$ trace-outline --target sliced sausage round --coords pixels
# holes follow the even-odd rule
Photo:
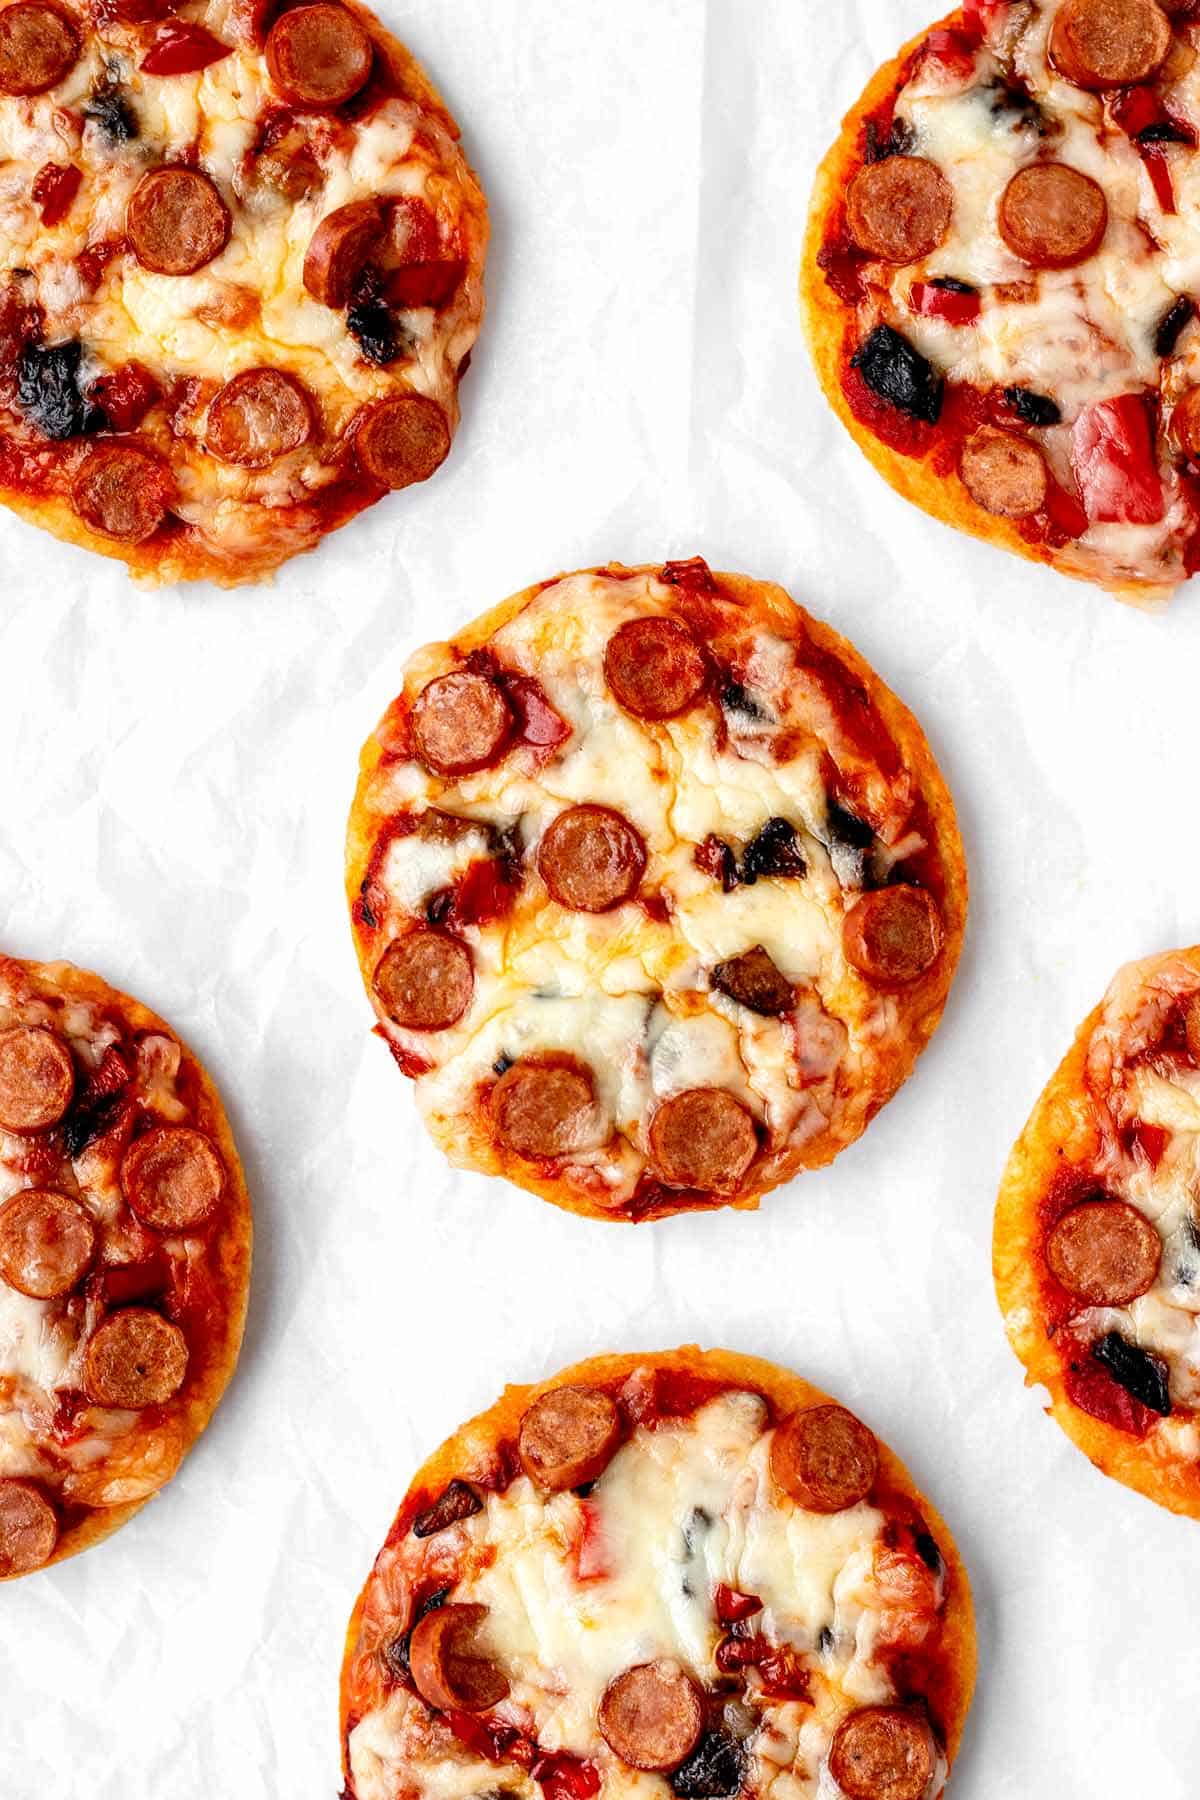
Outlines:
[[[471,1001],[474,984],[472,957],[465,943],[441,930],[421,927],[390,943],[377,965],[373,977],[373,988],[389,1019],[403,1029],[418,1031],[442,1031],[455,1024],[465,1013]]]
[[[609,807],[590,803],[574,806],[559,814],[544,833],[537,854],[537,867],[551,895],[562,907],[592,913],[606,912],[628,900],[636,891],[646,867],[646,849],[640,834],[620,813]]]
[[[208,451],[225,463],[256,469],[264,468],[308,441],[312,431],[312,408],[303,386],[292,376],[271,367],[247,369],[231,379],[211,401],[208,412],[205,442]]]
[[[304,287],[317,301],[333,309],[343,309],[349,302],[353,288],[384,229],[384,211],[376,199],[367,199],[346,204],[327,214],[317,226],[305,256],[302,275]]]
[[[835,1404],[823,1404],[791,1415],[776,1430],[771,1441],[770,1470],[779,1488],[808,1510],[825,1514],[835,1513],[859,1504],[870,1494],[878,1472],[878,1445],[873,1435],[850,1411]]]
[[[1200,387],[1191,387],[1184,393],[1173,409],[1170,425],[1171,434],[1182,453],[1195,464],[1200,464]]]
[[[15,1025],[0,1031],[0,1128],[20,1134],[39,1132],[57,1124],[66,1112],[74,1093],[75,1075],[71,1054],[66,1044],[50,1029],[38,1026]]]
[[[150,1309],[133,1307],[108,1315],[89,1338],[84,1360],[83,1385],[87,1397],[99,1406],[131,1410],[167,1402],[181,1387],[186,1374],[188,1358],[187,1342],[180,1328]]]
[[[941,917],[935,901],[925,890],[903,884],[875,890],[861,896],[844,917],[842,932],[844,952],[852,966],[877,983],[902,985],[916,980],[932,966],[940,953],[943,936]]]
[[[445,414],[436,401],[415,392],[385,398],[364,408],[355,424],[353,440],[355,455],[366,476],[386,488],[396,490],[430,478],[449,453],[451,438]]]
[[[935,1769],[937,1755],[928,1723],[916,1713],[895,1706],[870,1706],[848,1715],[838,1727],[830,1750],[829,1771],[847,1800],[923,1800]]]
[[[758,1015],[781,1017],[793,1011],[796,1003],[795,990],[763,947],[759,945],[714,967],[711,977],[712,987]]]
[[[488,1610],[481,1604],[449,1603],[429,1613],[414,1626],[409,1643],[409,1666],[414,1686],[429,1706],[440,1711],[481,1712],[499,1703],[509,1693],[508,1681],[495,1661],[478,1650],[477,1635]]]
[[[596,1480],[605,1470],[621,1439],[621,1413],[613,1400],[604,1391],[585,1386],[564,1386],[543,1394],[524,1412],[519,1430],[518,1451],[524,1470],[538,1486],[553,1493],[568,1490]]]
[[[230,232],[230,215],[212,180],[199,170],[185,167],[166,167],[150,171],[141,178],[126,207],[126,233],[139,264],[152,272],[172,276],[188,275],[210,263],[224,248]]]
[[[704,1702],[696,1684],[677,1664],[662,1659],[627,1669],[610,1682],[600,1702],[598,1721],[601,1733],[612,1750],[631,1767],[646,1771],[669,1771],[679,1766],[693,1752],[704,1726]]]
[[[921,157],[898,155],[864,165],[852,180],[846,196],[847,224],[853,243],[873,257],[898,264],[907,264],[927,256],[943,242],[949,229],[953,208],[953,191],[945,175],[933,162]]]
[[[57,1545],[59,1530],[57,1516],[50,1501],[33,1482],[17,1479],[0,1479],[0,1578],[23,1575],[42,1567],[49,1561]]]
[[[1100,246],[1107,227],[1108,211],[1104,191],[1092,178],[1062,163],[1041,161],[1019,171],[1009,182],[999,204],[998,221],[1000,233],[1013,254],[1032,267],[1056,269],[1075,265],[1092,256]]]
[[[1054,1276],[1068,1292],[1094,1306],[1123,1306],[1150,1290],[1158,1274],[1163,1246],[1157,1228],[1139,1211],[1123,1201],[1107,1200],[1086,1201],[1071,1208],[1058,1219],[1046,1238],[1046,1260]]]
[[[1039,447],[1029,439],[988,425],[975,433],[964,444],[960,458],[959,473],[964,485],[978,505],[991,514],[1009,517],[1025,517],[1040,511],[1045,503],[1048,490],[1048,473],[1045,459]]]
[[[417,755],[430,771],[447,776],[459,776],[479,771],[498,760],[515,729],[513,714],[499,687],[484,674],[464,669],[435,678],[424,687],[414,703],[411,718],[412,737]]]
[[[1075,85],[1094,91],[1148,82],[1155,77],[1170,51],[1172,36],[1170,21],[1155,0],[1068,0],[1056,16],[1048,47],[1053,64]]]
[[[79,516],[96,531],[125,542],[142,543],[161,527],[174,495],[169,474],[155,456],[130,444],[103,444],[91,452],[77,472],[71,490],[72,503]]]
[[[704,691],[708,679],[704,655],[690,630],[683,623],[664,616],[634,618],[621,625],[608,641],[604,657],[605,678],[620,705],[639,718],[657,721],[677,716],[695,704]]]
[[[650,1157],[662,1178],[671,1185],[703,1191],[731,1192],[738,1187],[757,1153],[758,1140],[752,1115],[733,1095],[724,1090],[710,1087],[686,1090],[672,1096],[657,1106],[649,1126]]]
[[[497,1138],[502,1145],[522,1158],[533,1161],[561,1157],[581,1150],[595,1139],[596,1124],[594,1084],[590,1072],[575,1064],[518,1061],[499,1078],[492,1095],[492,1111]]]
[[[124,1154],[120,1170],[121,1188],[132,1211],[147,1226],[165,1233],[188,1232],[205,1225],[212,1217],[224,1194],[226,1169],[210,1137],[190,1127],[157,1127],[136,1140]]]
[[[295,106],[330,108],[346,102],[366,84],[373,65],[373,44],[366,30],[345,7],[322,0],[317,4],[297,7],[281,14],[272,27],[266,42],[266,60],[273,82],[282,95]]]
[[[19,0],[0,11],[0,93],[11,96],[27,96],[44,92],[57,84],[77,60],[80,53],[80,38],[75,24],[61,9],[43,0]]]
[[[95,1230],[90,1216],[78,1202],[54,1190],[27,1189],[18,1193],[0,1209],[0,1279],[32,1299],[57,1299],[69,1293],[90,1266],[95,1252]]]

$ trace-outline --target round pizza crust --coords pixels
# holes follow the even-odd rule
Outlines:
[[[1062,1363],[1045,1328],[1038,1270],[1042,1230],[1038,1204],[1061,1166],[1090,1163],[1101,1143],[1084,1080],[1089,1042],[1103,1015],[1103,1002],[1084,1019],[1073,1044],[1036,1103],[1006,1165],[995,1212],[992,1255],[995,1289],[1009,1342],[1026,1370],[1026,1386],[1041,1386],[1049,1396],[1048,1414],[1100,1471],[1173,1512],[1200,1519],[1200,1464],[1157,1455],[1151,1445],[1081,1410],[1067,1395]],[[1200,947],[1176,953],[1177,959],[1189,962],[1200,977]]]
[[[750,1182],[733,1198],[704,1200],[705,1210],[719,1204],[756,1211],[763,1195],[803,1170],[825,1167],[864,1132],[871,1119],[906,1081],[941,1020],[962,947],[968,905],[968,875],[953,800],[918,721],[846,638],[804,609],[779,585],[738,574],[714,571],[711,578],[769,629],[775,627],[784,638],[795,634],[796,620],[818,649],[834,657],[867,694],[912,775],[925,806],[943,879],[941,951],[931,969],[903,991],[904,1031],[878,1057],[883,1069],[872,1105],[841,1133],[825,1130],[784,1158],[769,1158],[770,1178],[758,1179],[766,1158],[756,1159]],[[361,975],[370,997],[377,949],[358,926],[356,914],[379,834],[378,818],[367,805],[371,785],[386,755],[384,740],[389,714],[364,745],[347,831],[346,888]],[[595,1204],[560,1176],[546,1173],[493,1143],[484,1147],[474,1134],[467,1166],[498,1175],[567,1211],[586,1217],[624,1222],[626,1216]],[[454,634],[453,647],[464,657],[481,648],[556,582],[567,578],[566,572],[511,596]],[[657,574],[656,565],[626,567],[613,563],[575,573],[637,577]],[[690,1207],[683,1195],[638,1212],[636,1222],[669,1216]]]
[[[499,1400],[462,1426],[426,1460],[414,1477],[389,1533],[388,1543],[408,1529],[417,1511],[451,1482],[487,1465],[500,1444],[516,1439],[523,1414],[540,1396],[566,1386],[616,1383],[642,1368],[694,1376],[760,1392],[780,1414],[839,1403],[795,1373],[763,1359],[731,1351],[688,1345],[670,1351],[604,1354],[589,1357],[538,1383],[507,1386]],[[951,1765],[957,1756],[972,1699],[977,1671],[977,1641],[972,1593],[966,1569],[945,1521],[919,1490],[904,1465],[883,1441],[878,1439],[880,1486],[914,1505],[934,1535],[945,1568],[945,1597],[938,1651],[946,1678],[939,1690],[946,1757]],[[358,1598],[349,1621],[341,1674],[339,1712],[346,1800],[354,1800],[347,1749],[350,1720],[350,1680],[359,1642],[362,1618],[371,1583],[369,1578]]]
[[[131,1031],[162,1033],[179,1045],[185,1067],[196,1084],[197,1109],[190,1123],[207,1134],[219,1149],[227,1173],[220,1226],[208,1235],[224,1305],[204,1338],[190,1338],[187,1378],[179,1394],[168,1404],[183,1441],[179,1467],[208,1424],[233,1375],[240,1351],[248,1307],[253,1235],[251,1206],[241,1162],[220,1097],[206,1070],[176,1031],[139,1001],[107,984],[99,975],[65,964],[15,960],[33,985],[43,991],[114,1010]],[[88,1508],[62,1526],[54,1553],[41,1568],[51,1568],[111,1536],[164,1490],[160,1489],[142,1499],[116,1506]],[[13,1574],[0,1580],[24,1579]]]
[[[854,416],[841,386],[847,328],[854,311],[829,288],[817,258],[862,155],[861,142],[867,119],[901,84],[905,64],[934,30],[961,23],[961,9],[956,9],[917,34],[874,75],[858,101],[845,116],[838,136],[819,166],[814,183],[802,255],[799,288],[803,326],[823,395],[861,452],[894,491],[933,518],[975,538],[1089,584],[1100,585],[1125,600],[1151,608],[1160,608],[1175,591],[1174,583],[1158,584],[1127,579],[1099,582],[1093,571],[1075,566],[1069,551],[1029,542],[1009,519],[986,511],[975,502],[957,475],[940,476],[927,460],[895,452]]]

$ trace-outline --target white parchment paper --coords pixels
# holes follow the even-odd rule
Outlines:
[[[0,942],[13,953],[89,964],[164,1013],[209,1062],[229,1104],[256,1202],[257,1256],[249,1331],[239,1372],[213,1427],[170,1489],[114,1540],[75,1562],[0,1590],[0,1792],[6,1800],[333,1800],[339,1788],[336,1695],[343,1630],[354,1597],[418,1459],[502,1387],[598,1349],[720,1342],[792,1365],[863,1413],[943,1509],[971,1566],[979,1609],[981,1686],[952,1791],[962,1800],[1185,1800],[1200,1780],[1200,1531],[1102,1479],[1042,1415],[1004,1341],[988,1269],[993,1196],[1008,1147],[1079,1022],[1123,959],[1199,938],[1200,597],[1158,620],[950,533],[893,498],[824,409],[802,345],[794,297],[801,230],[816,160],[871,71],[929,18],[930,0],[381,0],[380,15],[425,60],[458,116],[494,209],[489,318],[464,391],[465,423],[451,461],[428,487],[395,497],[260,590],[137,593],[122,570],[0,521]],[[943,1026],[912,1082],[838,1165],[775,1194],[758,1215],[695,1216],[637,1229],[581,1222],[487,1179],[449,1172],[423,1138],[407,1088],[369,1029],[341,897],[342,837],[360,743],[394,692],[401,658],[514,590],[565,567],[693,555],[781,582],[849,635],[922,719],[958,801],[974,884],[968,944]]]

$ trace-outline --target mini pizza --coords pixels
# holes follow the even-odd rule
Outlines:
[[[697,560],[654,568],[607,568],[540,583],[408,663],[401,693],[366,746],[349,830],[348,891],[361,969],[385,1039],[415,1087],[426,1125],[453,1163],[499,1174],[577,1213],[627,1221],[720,1204],[748,1205],[802,1168],[828,1164],[904,1081],[940,1018],[961,944],[967,885],[953,807],[919,726],[848,644],[770,584],[712,572]]]
[[[31,964],[0,957],[0,1579],[14,1578],[77,1553],[115,1531],[172,1477],[208,1421],[236,1365],[246,1307],[251,1245],[250,1208],[234,1144],[216,1092],[204,1071],[168,1026],[135,1001],[67,964]]]
[[[784,1793],[798,1800],[937,1800],[957,1750],[974,1686],[975,1639],[969,1583],[947,1529],[895,1458],[855,1416],[789,1372],[750,1357],[691,1348],[663,1354],[595,1357],[535,1387],[514,1387],[434,1454],[410,1487],[352,1618],[341,1687],[346,1800],[414,1800],[501,1793],[518,1800],[606,1800],[636,1794],[647,1800]]]
[[[356,0],[307,0],[279,9],[265,0],[9,0],[0,16],[0,503],[62,538],[124,561],[145,585],[206,577],[226,587],[261,578],[386,494],[429,477],[446,457],[458,416],[457,388],[482,318],[487,217],[484,199],[459,149],[457,128],[419,66]]]
[[[1039,1100],[1008,1164],[995,1217],[994,1265],[997,1291],[1010,1341],[1028,1371],[1028,1380],[1047,1389],[1052,1417],[1103,1472],[1176,1512],[1200,1518],[1200,980],[1200,947],[1147,958],[1120,971]]]
[[[996,544],[1143,603],[1165,599],[1200,563],[1200,331],[1196,328],[1195,273],[1200,250],[1200,27],[1187,0],[1160,7],[1155,0],[965,0],[962,9],[916,39],[872,80],[819,171],[804,260],[802,293],[811,345],[826,395],[864,453],[895,489],[933,516]]]

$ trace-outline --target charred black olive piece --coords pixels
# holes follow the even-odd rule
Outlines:
[[[1118,1332],[1112,1330],[1092,1346],[1092,1354],[1108,1371],[1122,1388],[1147,1409],[1165,1417],[1172,1413],[1172,1405],[1169,1395],[1167,1366],[1163,1361],[1132,1344]]]
[[[1155,333],[1154,344],[1155,353],[1162,358],[1173,354],[1182,332],[1195,315],[1196,309],[1195,301],[1186,296],[1179,296],[1162,318]]]
[[[376,272],[369,267],[360,282],[347,313],[347,327],[358,343],[364,357],[379,366],[387,366],[408,352],[411,347],[411,337],[399,327],[393,314],[383,297]]]
[[[890,157],[909,153],[915,147],[916,135],[912,127],[902,120],[894,118],[886,135],[881,135],[875,120],[868,120],[865,128],[864,151],[864,162],[873,163],[885,160]]]
[[[427,1597],[418,1607],[408,1629],[385,1644],[383,1654],[389,1670],[401,1680],[410,1679],[410,1651],[412,1634],[417,1624],[425,1617],[445,1604],[451,1591],[450,1586],[445,1586]]]
[[[97,87],[82,108],[84,116],[96,124],[111,144],[118,145],[134,141],[139,137],[139,121],[127,98],[114,78],[110,77],[104,84]]]
[[[671,1788],[680,1800],[702,1800],[735,1794],[741,1789],[744,1767],[744,1751],[736,1740],[719,1731],[709,1730],[704,1733],[689,1757],[670,1777]]]
[[[49,347],[27,346],[21,351],[17,365],[17,398],[24,416],[50,439],[62,440],[103,430],[107,423],[103,411],[85,398],[78,383],[82,346],[77,340]]]
[[[415,1537],[424,1538],[448,1528],[482,1510],[482,1501],[472,1488],[464,1481],[456,1479],[451,1481],[438,1499],[414,1520],[412,1532]]]
[[[1053,400],[1023,387],[1013,386],[1005,388],[1004,395],[1008,404],[1024,423],[1037,427],[1047,427],[1061,422],[1061,410]]]
[[[755,722],[766,722],[770,715],[751,697],[746,688],[739,683],[730,681],[723,686],[720,693],[720,704],[724,711],[737,713],[743,717]]]
[[[800,849],[795,827],[784,818],[776,816],[767,821],[756,836],[746,846],[742,860],[741,879],[744,884],[752,886],[759,876],[802,877],[806,872],[806,862]]]
[[[931,365],[904,336],[889,326],[881,324],[870,333],[851,360],[871,390],[899,410],[923,422],[934,424],[940,418],[944,389],[943,379],[935,374]]]
[[[115,1124],[125,1103],[124,1094],[119,1092],[104,1097],[88,1106],[76,1106],[64,1123],[62,1135],[64,1152],[72,1159],[79,1157],[91,1144]]]

